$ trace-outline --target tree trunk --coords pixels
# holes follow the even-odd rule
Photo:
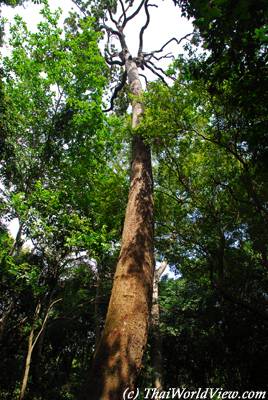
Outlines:
[[[152,344],[152,363],[154,378],[154,387],[161,391],[163,383],[162,374],[162,339],[160,329],[160,321],[159,298],[159,281],[167,266],[167,262],[163,261],[160,266],[155,272],[154,276],[153,289],[153,295],[151,317],[151,322]]]
[[[28,382],[30,369],[32,358],[32,354],[36,344],[38,340],[44,331],[49,315],[49,313],[53,306],[58,302],[62,300],[63,299],[58,299],[54,301],[49,305],[49,306],[45,316],[41,327],[36,336],[34,338],[35,330],[35,324],[39,317],[41,309],[41,302],[39,301],[36,307],[31,330],[28,341],[28,348],[25,365],[23,378],[19,396],[18,400],[22,400],[24,399],[27,386]]]
[[[100,400],[121,400],[126,387],[133,388],[138,373],[141,367],[143,353],[147,342],[148,326],[151,306],[154,266],[153,241],[153,200],[152,196],[153,186],[150,148],[141,137],[133,132],[132,152],[133,156],[131,170],[131,181],[122,237],[121,250],[115,274],[114,281],[103,333],[94,357],[93,366],[90,380],[83,394],[81,399]],[[136,63],[128,56],[125,64],[131,93],[135,96],[132,106],[133,111],[132,122],[132,128],[137,128],[143,111],[143,106],[138,96],[142,95],[142,88]]]
[[[27,386],[28,382],[30,368],[33,349],[34,347],[34,333],[36,320],[38,319],[40,312],[41,308],[41,304],[42,303],[38,302],[35,312],[32,326],[28,340],[28,349],[25,364],[24,373],[21,387],[19,396],[19,400],[23,400],[24,399]]]
[[[32,328],[32,329],[29,336],[28,343],[28,350],[25,365],[24,374],[21,387],[19,396],[19,400],[23,400],[24,399],[27,386],[28,382],[30,368],[32,355],[33,347],[32,348],[34,332],[34,328]]]

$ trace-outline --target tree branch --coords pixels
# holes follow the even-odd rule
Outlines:
[[[150,0],[146,0],[144,4],[146,16],[146,21],[143,27],[141,28],[139,36],[139,44],[138,57],[141,55],[143,47],[143,38],[144,32],[148,26],[150,22],[150,18],[149,7],[159,7],[156,5],[152,5],[148,4],[148,1]]]
[[[108,11],[110,19],[115,25],[118,29],[118,21],[116,21],[113,17],[112,12],[110,8],[108,8]]]
[[[146,0],[142,0],[138,7],[134,12],[134,13],[125,19],[122,25],[122,31],[125,28],[126,24],[138,14],[142,7],[145,1]]]
[[[151,61],[146,61],[146,63],[149,63],[154,69],[159,71],[168,78],[173,79],[171,80],[175,81],[175,78],[168,75],[167,75],[165,71],[160,67],[155,66]]]
[[[146,68],[147,68],[154,74],[167,86],[168,86],[167,82],[165,80],[158,72],[154,70],[154,68],[147,64],[149,63],[145,62],[144,64]]]
[[[34,348],[39,338],[45,327],[47,320],[49,316],[49,313],[53,306],[60,301],[62,301],[62,298],[56,300],[51,303],[48,309],[41,327],[32,345],[32,349]],[[37,306],[37,311],[35,315],[35,319],[37,317],[40,311],[41,306],[40,304],[40,308],[38,307]]]
[[[146,86],[148,86],[148,81],[147,77],[143,74],[139,73],[139,76],[143,77],[145,81]]]
[[[154,55],[150,55],[149,57],[149,61],[152,57],[153,58],[158,61],[162,60],[163,59],[167,59],[169,58],[174,60],[175,59],[174,55],[169,52],[169,53],[166,54],[162,56],[158,57]],[[145,56],[146,58],[146,55]]]
[[[146,55],[154,55],[156,53],[161,53],[164,49],[167,46],[172,42],[174,41],[178,44],[176,45],[180,45],[181,42],[186,39],[191,35],[193,35],[193,31],[192,33],[189,33],[184,36],[180,39],[178,41],[178,39],[174,37],[172,38],[168,41],[158,50],[153,51],[149,53],[146,53]]]
[[[106,32],[111,33],[111,34],[116,36],[120,39],[122,35],[121,32],[118,31],[114,29],[103,23],[100,25],[100,29],[104,29]]]
[[[114,29],[104,23],[100,25],[100,29],[104,29],[107,33],[108,35],[111,34],[117,36],[120,42],[122,50],[128,51],[128,50],[125,39],[124,35],[121,31],[117,30]]]
[[[167,267],[167,265],[168,265],[166,260],[165,260],[163,261],[162,261],[158,269],[155,270],[155,278],[157,282],[161,279],[160,278],[164,272]]]
[[[104,56],[106,63],[107,61],[107,64],[111,66],[116,65],[123,66],[124,64],[125,63],[121,60],[112,60],[112,57],[109,59],[107,55]]]
[[[57,83],[57,87],[59,95],[59,96],[56,103],[53,112],[54,110],[54,113],[53,117],[55,117],[57,113],[60,106],[60,105],[64,92],[63,88],[61,92],[59,85]]]
[[[119,0],[122,10],[122,14],[119,18],[118,22],[119,24],[122,18],[123,16],[124,18],[123,24],[125,22],[126,18],[126,11],[124,7],[123,1],[121,0]],[[127,10],[129,8],[128,6]]]
[[[124,73],[122,75],[120,83],[116,86],[113,94],[111,98],[110,107],[107,109],[103,110],[103,112],[108,112],[113,110],[114,106],[114,101],[117,97],[119,92],[121,91],[125,84],[127,79],[127,73],[125,70]]]
[[[72,0],[72,1],[77,7],[82,14],[86,17],[88,17],[88,15],[78,3],[76,0]]]
[[[180,204],[183,204],[184,202],[184,200],[176,196],[175,194],[171,193],[168,192],[169,189],[164,187],[163,186],[162,184],[159,189],[157,188],[156,187],[155,192],[157,192],[166,196],[173,200],[174,200]],[[165,191],[162,190],[164,189]]]

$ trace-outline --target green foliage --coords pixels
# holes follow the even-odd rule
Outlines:
[[[19,5],[21,5],[22,4],[24,0],[1,0],[0,3],[0,5],[4,4],[2,5],[14,6],[12,7]]]
[[[6,299],[0,302],[4,320],[1,348],[1,368],[8,372],[1,377],[1,396],[17,393],[22,374],[28,337],[32,327],[36,305],[41,303],[41,312],[36,322],[35,333],[40,328],[51,303],[55,299],[63,297],[64,301],[56,306],[47,323],[45,336],[39,339],[33,356],[28,396],[35,398],[75,398],[93,350],[95,328],[101,321],[95,321],[94,310],[97,276],[103,276],[101,316],[105,315],[109,295],[111,275],[118,252],[118,242],[121,230],[126,196],[126,157],[127,151],[123,136],[125,130],[123,120],[116,117],[106,118],[102,112],[102,93],[106,83],[107,69],[98,49],[99,34],[92,29],[92,18],[79,20],[75,14],[70,15],[62,29],[58,25],[60,11],[51,12],[46,3],[41,12],[43,19],[35,32],[30,32],[21,17],[17,16],[11,30],[10,44],[12,49],[11,55],[3,59],[3,68],[1,122],[2,133],[1,140],[1,216],[6,223],[16,218],[19,223],[20,229],[15,240],[10,238],[5,230],[0,246],[1,276],[1,291]],[[37,364],[42,374],[36,374]]]
[[[203,59],[184,62],[180,58],[174,65],[174,72],[178,71],[178,78],[172,88],[167,88],[158,83],[153,83],[145,97],[145,115],[140,129],[154,149],[157,156],[154,161],[156,217],[156,245],[158,252],[176,268],[180,276],[178,280],[164,283],[161,291],[162,321],[161,329],[164,339],[164,371],[168,371],[164,378],[165,384],[171,387],[179,384],[188,387],[209,387],[222,385],[227,388],[236,387],[241,389],[250,386],[266,388],[266,372],[260,368],[258,360],[262,359],[261,352],[268,353],[264,338],[267,333],[267,308],[266,304],[267,282],[267,230],[263,223],[267,218],[267,165],[264,161],[265,147],[265,127],[261,125],[258,131],[253,128],[258,119],[253,112],[246,115],[244,108],[233,101],[234,89],[232,75],[222,83],[219,91],[211,91],[213,82],[196,73],[192,66],[205,66]],[[260,98],[258,114],[259,121],[265,119],[265,108]],[[258,145],[258,154],[251,145],[254,139]],[[260,348],[255,342],[262,343]]]

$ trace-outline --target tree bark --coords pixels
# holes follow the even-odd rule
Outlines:
[[[134,387],[136,378],[142,364],[142,358],[147,340],[152,294],[154,267],[153,236],[153,185],[150,148],[138,134],[133,133],[132,150],[131,181],[122,237],[121,250],[114,278],[113,286],[105,324],[104,330],[95,354],[90,379],[83,394],[81,399],[94,400],[121,400],[125,389]],[[137,65],[127,54],[125,66],[130,87],[131,94],[135,96],[132,105],[132,128],[135,129],[139,124],[143,111],[143,106],[139,97],[142,93],[142,87],[139,77]]]

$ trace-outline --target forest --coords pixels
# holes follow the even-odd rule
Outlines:
[[[33,31],[18,13],[9,27],[5,18],[1,18],[0,121],[0,400],[110,400],[162,398],[171,387],[192,390],[211,388],[240,392],[252,391],[268,391],[268,73],[268,0],[104,0],[73,0],[73,9],[60,24],[64,1],[52,0],[58,9],[52,9],[49,0],[0,0],[1,9],[27,5],[39,7],[42,19]],[[182,37],[175,36],[153,48],[145,41],[150,24],[160,2],[173,7],[173,13],[192,22],[192,31]],[[137,53],[131,53],[126,32],[129,26],[139,26],[136,21],[142,21],[136,33]],[[159,32],[170,22],[163,19]],[[156,389],[151,398],[146,388]],[[179,49],[177,53],[170,51],[171,44]]]

